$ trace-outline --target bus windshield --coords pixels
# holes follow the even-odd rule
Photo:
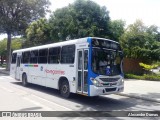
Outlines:
[[[103,48],[92,48],[92,71],[97,74],[110,76],[119,75],[121,74],[121,66],[122,56],[122,52],[117,50],[110,50]]]

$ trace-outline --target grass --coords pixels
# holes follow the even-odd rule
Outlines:
[[[6,66],[6,64],[2,64],[2,66],[0,63],[0,67],[5,68]]]
[[[160,81],[160,75],[156,74],[147,74],[139,75],[129,74],[125,74],[125,76],[124,77],[128,79],[133,79],[146,80],[156,81]]]

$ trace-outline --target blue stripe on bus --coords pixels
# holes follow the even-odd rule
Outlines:
[[[91,44],[92,42],[91,41],[93,40],[89,37],[88,36],[87,42],[88,42],[90,47],[89,48],[89,54],[88,67],[89,65],[88,70],[88,96],[90,96],[90,85],[93,83],[90,83],[91,71],[91,54],[92,48]]]
[[[30,65],[27,64],[23,66],[27,67]]]
[[[92,41],[92,38],[88,37],[87,42],[88,42],[90,47],[89,48],[89,54],[88,67],[89,65],[88,70],[88,96],[90,96],[90,91],[91,93],[90,89],[90,85],[94,85],[93,84],[90,79],[92,76],[92,78],[96,78],[96,77],[100,75],[98,74],[94,74],[96,73],[92,72],[92,67],[91,69],[92,65],[92,43],[91,45]]]

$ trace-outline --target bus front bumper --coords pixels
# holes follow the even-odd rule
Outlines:
[[[119,86],[105,87],[97,87],[94,85],[90,85],[90,95],[88,96],[96,96],[101,95],[114,94],[121,92],[125,91],[124,90],[124,85]]]

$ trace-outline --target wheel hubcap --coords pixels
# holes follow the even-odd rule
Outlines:
[[[67,85],[63,85],[62,89],[63,93],[67,93],[68,89]]]

